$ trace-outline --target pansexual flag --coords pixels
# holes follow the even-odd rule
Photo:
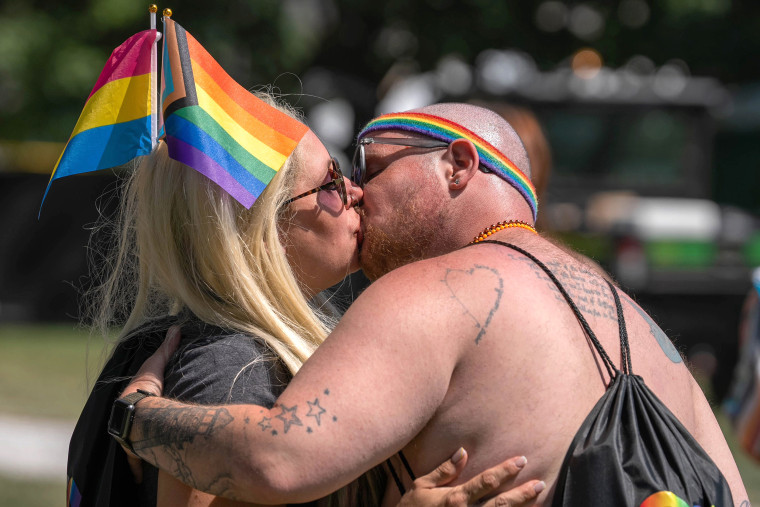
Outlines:
[[[281,167],[308,129],[305,125],[262,101],[233,80],[198,42],[178,24],[165,16],[162,84],[162,105],[165,137],[170,157],[189,166],[210,178],[248,209]]]
[[[152,148],[151,121],[156,112],[157,106],[152,99],[152,90],[155,74],[155,56],[152,51],[158,34],[157,29],[143,31],[132,36],[113,51],[89,96],[77,123],[54,169],[43,197],[43,202],[54,179],[109,168],[125,164],[137,156],[149,154]]]

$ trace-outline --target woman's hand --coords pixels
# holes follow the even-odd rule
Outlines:
[[[545,487],[545,482],[537,480],[531,480],[479,504],[479,500],[507,482],[514,479],[528,461],[525,457],[511,458],[496,466],[482,472],[465,483],[454,487],[444,487],[458,477],[467,462],[467,452],[461,447],[452,457],[430,473],[415,480],[411,489],[401,499],[399,507],[428,506],[444,506],[449,507],[475,505],[486,507],[517,507],[529,505]]]

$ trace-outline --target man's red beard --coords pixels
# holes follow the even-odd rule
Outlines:
[[[394,208],[391,215],[382,229],[368,224],[365,229],[360,254],[360,264],[365,275],[372,281],[397,268],[415,261],[422,260],[430,256],[431,247],[437,239],[437,235],[441,234],[444,219],[442,211],[433,217],[423,216],[423,212],[415,206],[410,206],[405,209]]]

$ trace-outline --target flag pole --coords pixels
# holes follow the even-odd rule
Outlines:
[[[162,36],[161,32],[157,32],[157,34],[151,50],[151,98],[153,114],[151,116],[151,148],[155,149],[158,137],[158,115],[161,111],[158,94],[158,66],[157,45]],[[158,8],[154,3],[149,6],[150,20],[150,26],[151,30],[156,30],[156,15]]]

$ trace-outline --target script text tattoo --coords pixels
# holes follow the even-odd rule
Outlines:
[[[617,322],[617,316],[614,301],[604,280],[597,275],[572,264],[562,263],[556,262],[547,262],[547,266],[560,281],[577,306],[585,315],[603,318]],[[545,283],[547,288],[553,292],[557,301],[565,301],[558,288],[540,267],[526,257],[514,254],[508,254],[513,259],[521,262],[533,272],[537,278]]]

